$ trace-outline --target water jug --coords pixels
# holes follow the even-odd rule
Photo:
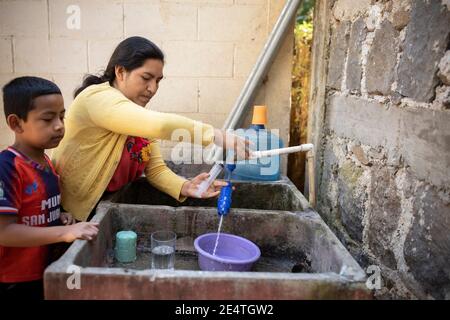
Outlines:
[[[252,121],[252,123],[250,127],[246,129],[238,129],[235,133],[250,140],[253,144],[251,149],[260,151],[274,149],[283,147],[283,142],[278,136],[266,129],[267,119],[267,111],[266,106],[254,106]],[[261,181],[275,181],[280,179],[280,156],[263,157],[259,159],[240,161],[238,161],[232,175],[232,180]]]

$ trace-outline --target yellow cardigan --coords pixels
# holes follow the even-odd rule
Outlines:
[[[68,110],[65,122],[66,132],[65,136],[59,145],[52,153],[52,160],[61,179],[62,206],[77,219],[85,221],[106,189],[119,163],[127,136],[134,136],[170,140],[172,132],[177,129],[187,129],[194,139],[194,127],[196,132],[202,132],[202,145],[206,146],[214,140],[214,130],[212,126],[177,115],[152,111],[144,108],[132,102],[119,91],[106,82],[101,84],[90,86],[81,92],[75,99]],[[186,180],[173,173],[165,164],[160,152],[159,144],[155,141],[150,143],[150,159],[145,170],[145,174],[149,182],[158,189],[181,201],[185,199],[179,195],[183,184]]]

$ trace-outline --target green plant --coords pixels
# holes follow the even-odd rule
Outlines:
[[[297,13],[297,23],[310,22],[312,22],[313,18],[313,12],[315,0],[304,0]]]
[[[297,23],[294,30],[296,41],[311,41],[313,32],[313,26],[312,21],[304,21],[300,23]]]

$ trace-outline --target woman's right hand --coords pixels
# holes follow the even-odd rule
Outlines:
[[[235,154],[235,160],[249,159],[250,153],[251,152],[250,148],[250,141],[225,130],[214,128],[214,144],[226,150],[234,150]]]
[[[98,229],[98,222],[80,222],[75,224],[71,225],[65,227],[67,231],[63,235],[64,242],[72,242],[77,239],[86,240],[90,240],[94,239],[97,235],[99,230]]]

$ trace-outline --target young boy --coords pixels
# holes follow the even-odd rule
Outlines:
[[[92,240],[98,233],[97,223],[81,223],[73,224],[74,220],[69,214],[60,214],[60,197],[59,178],[43,150],[57,147],[64,134],[64,106],[61,92],[55,84],[45,79],[34,77],[20,77],[11,81],[3,87],[4,112],[9,128],[15,132],[15,143],[0,153],[0,300],[22,298],[43,299],[43,273],[49,262],[49,244],[61,242],[72,242],[76,239]]]

